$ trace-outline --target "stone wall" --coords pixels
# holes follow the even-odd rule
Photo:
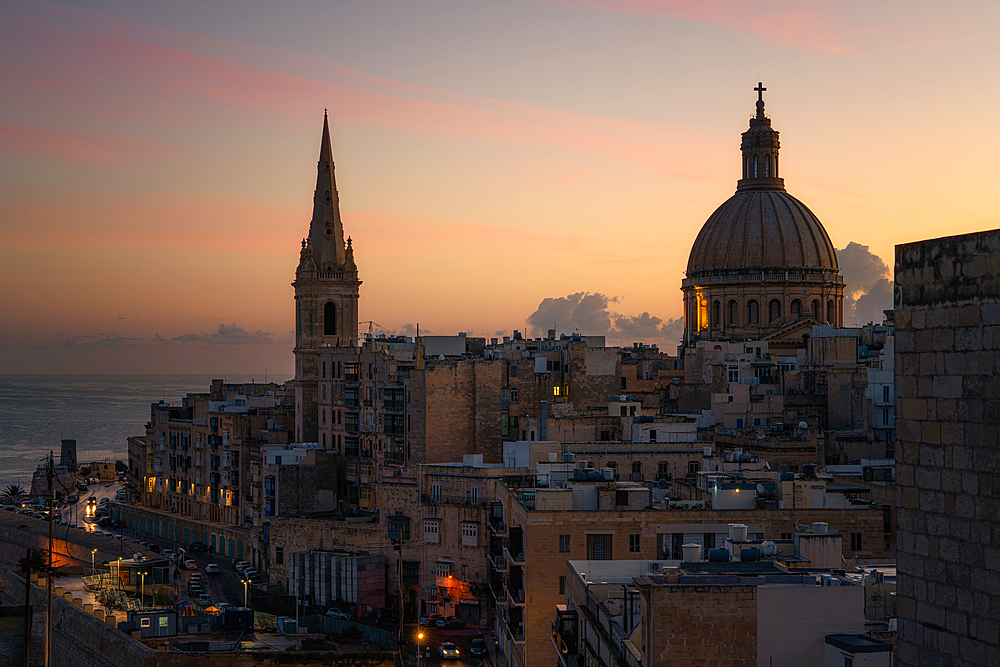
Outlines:
[[[1000,452],[997,433],[1000,418],[1000,236],[1000,230],[900,245],[896,249],[895,322],[896,326],[897,526],[899,641],[898,665],[1000,665],[1000,577],[995,566],[1000,554]]]
[[[78,529],[55,525],[53,529],[53,543],[54,563],[57,567],[70,566],[90,566],[92,559],[91,550],[98,549],[93,559],[98,564],[112,561],[123,555],[129,557],[141,547],[132,543],[123,548],[117,539],[97,535]],[[12,512],[0,511],[0,565],[15,566],[26,554],[26,550],[48,551],[48,522]]]
[[[647,648],[649,663],[653,665],[682,665],[712,667],[757,667],[757,586],[665,585],[643,588],[642,594],[650,597],[645,601],[643,613],[649,612],[649,617],[643,619],[649,629]]]

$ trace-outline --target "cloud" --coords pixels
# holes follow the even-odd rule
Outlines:
[[[136,341],[140,340],[139,338],[119,336],[120,335],[109,335],[96,341],[95,345],[124,347],[127,346],[136,346]]]
[[[838,262],[845,282],[844,299],[844,326],[858,326],[871,322],[882,322],[884,318],[883,310],[892,308],[892,283],[889,279],[889,268],[881,258],[871,253],[868,247],[851,241],[846,247],[837,251]]]
[[[622,314],[612,311],[609,306],[619,302],[619,297],[610,297],[600,293],[578,292],[565,297],[545,298],[527,320],[528,325],[532,328],[534,336],[544,336],[549,329],[555,328],[558,332],[605,336],[608,343],[627,346],[634,342],[654,343],[669,346],[678,342],[683,334],[683,318],[675,318],[664,320],[647,312],[632,316]]]
[[[175,337],[171,340],[178,342],[197,342],[215,344],[238,345],[257,345],[272,344],[274,340],[274,334],[260,330],[251,333],[242,327],[232,324],[221,324],[216,332],[209,334],[204,332],[183,334]]]
[[[786,47],[809,51],[818,51],[838,54],[844,52],[843,39],[845,29],[835,4],[810,2],[810,0],[540,0],[545,3],[575,8],[610,11],[685,20],[714,27],[748,33],[766,41]]]

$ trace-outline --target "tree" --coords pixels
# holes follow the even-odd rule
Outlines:
[[[15,501],[19,500],[26,492],[19,484],[12,484],[6,487],[5,487],[2,493],[3,497]]]

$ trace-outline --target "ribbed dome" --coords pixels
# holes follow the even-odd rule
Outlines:
[[[747,268],[752,269],[808,268],[838,270],[839,266],[834,247],[820,221],[803,203],[781,189],[740,190],[719,207],[709,218],[702,228],[691,250],[687,271],[689,277],[698,272]]]

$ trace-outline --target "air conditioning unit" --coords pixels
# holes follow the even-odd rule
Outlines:
[[[650,562],[649,567],[650,571],[652,572],[656,572],[660,571],[661,567],[661,563],[657,562]]]
[[[695,503],[695,509],[701,510],[705,509],[706,505],[704,501],[699,501]]]

